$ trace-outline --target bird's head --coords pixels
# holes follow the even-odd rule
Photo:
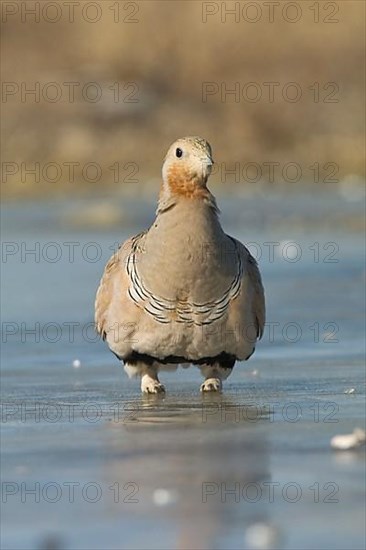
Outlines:
[[[164,187],[168,188],[170,193],[186,196],[193,196],[201,190],[206,188],[206,183],[212,169],[213,164],[211,146],[205,139],[198,137],[186,137],[176,140],[170,147],[165,158],[162,171]]]

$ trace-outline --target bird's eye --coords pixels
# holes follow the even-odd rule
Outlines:
[[[181,148],[177,148],[175,154],[176,152],[176,157],[181,158],[183,154],[183,152]]]

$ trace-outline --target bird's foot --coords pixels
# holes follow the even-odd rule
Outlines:
[[[218,378],[208,378],[201,384],[200,389],[201,393],[205,392],[221,392],[222,390],[222,381]]]
[[[165,389],[164,385],[159,382],[159,380],[152,378],[148,375],[144,375],[141,380],[141,389],[142,393],[147,394],[154,394],[165,393]]]

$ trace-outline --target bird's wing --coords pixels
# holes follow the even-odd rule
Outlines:
[[[95,324],[97,332],[105,339],[109,328],[110,310],[116,301],[116,297],[122,296],[123,289],[127,291],[129,283],[126,272],[126,262],[131,250],[133,243],[138,235],[127,240],[121,245],[116,253],[112,255],[106,266],[96,294],[95,305]],[[123,303],[120,303],[120,308],[122,314],[123,312]],[[118,285],[118,292],[115,286]]]
[[[257,334],[257,338],[259,339],[263,336],[265,321],[265,303],[264,290],[261,277],[257,263],[254,257],[250,254],[249,250],[239,241],[234,238],[244,269],[243,277],[248,276],[253,293],[253,298],[251,304],[253,315],[255,322]]]

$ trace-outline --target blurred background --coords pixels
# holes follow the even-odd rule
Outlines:
[[[165,1],[1,1],[2,136],[1,387],[2,468],[1,545],[9,550],[147,549],[340,550],[365,548],[364,447],[335,452],[330,443],[332,437],[365,427],[365,322],[365,224],[365,104],[364,99],[365,3],[357,0],[277,2]],[[94,297],[104,266],[120,242],[153,223],[164,155],[173,140],[186,135],[201,135],[212,144],[215,166],[208,184],[218,198],[223,228],[246,244],[259,263],[266,293],[267,319],[264,335],[249,363],[238,364],[224,386],[224,393],[204,400],[198,391],[202,379],[196,367],[160,375],[168,394],[158,401],[140,396],[139,380],[129,380],[116,359],[94,333]]]
[[[201,135],[212,143],[216,160],[235,172],[235,163],[240,163],[239,174],[223,176],[219,164],[213,182],[246,184],[261,181],[273,183],[335,182],[350,178],[354,181],[364,176],[364,3],[359,1],[325,2],[272,3],[169,1],[81,2],[71,7],[64,3],[2,2],[2,104],[3,162],[2,195],[26,197],[84,191],[100,193],[102,189],[141,188],[160,178],[162,158],[171,142],[182,135]],[[288,177],[281,172],[288,162],[299,164],[301,172],[289,169]],[[271,180],[266,162],[279,163]],[[25,172],[34,168],[39,163],[37,176]]]

